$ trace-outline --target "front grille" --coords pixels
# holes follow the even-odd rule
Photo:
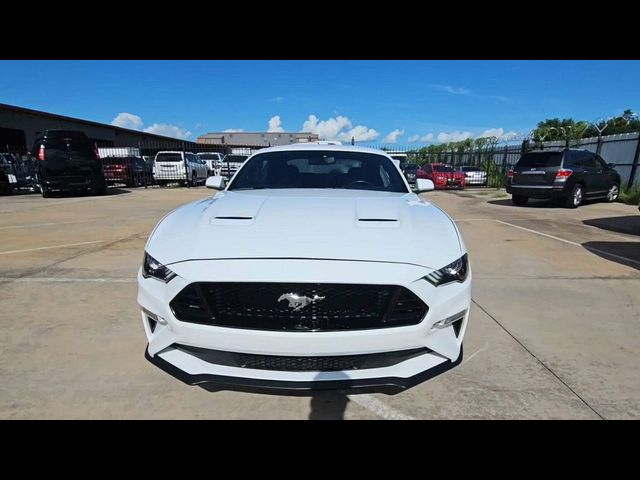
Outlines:
[[[173,313],[180,321],[235,328],[283,331],[316,331],[354,330],[416,325],[423,319],[428,310],[427,305],[405,287],[390,285],[335,284],[248,283],[232,282],[202,282],[188,285],[170,303]]]
[[[336,356],[320,356],[312,357],[257,355],[213,350],[183,345],[175,344],[174,347],[211,364],[243,368],[278,371],[340,371],[379,368],[393,365],[417,356],[432,352],[426,347],[400,351],[368,354]]]

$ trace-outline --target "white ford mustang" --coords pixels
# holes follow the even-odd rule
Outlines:
[[[363,391],[397,392],[457,365],[462,360],[462,342],[470,310],[471,276],[465,245],[454,222],[442,210],[413,193],[394,161],[382,151],[350,146],[300,144],[260,150],[247,160],[225,189],[222,177],[209,177],[206,186],[219,190],[214,196],[182,206],[164,217],[150,235],[138,279],[138,301],[148,342],[146,358],[162,369],[189,384],[197,384],[212,390],[223,388],[293,390],[348,388]],[[433,190],[432,181],[418,179],[417,191]]]

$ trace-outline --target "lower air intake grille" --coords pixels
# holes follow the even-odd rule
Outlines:
[[[236,328],[283,331],[325,331],[371,329],[415,325],[423,319],[428,310],[427,305],[409,290],[403,287],[390,285],[336,284],[245,283],[239,282],[203,282],[188,285],[173,299],[170,305],[177,319],[187,322]]]
[[[357,355],[308,357],[259,355],[219,351],[177,344],[173,346],[208,363],[233,367],[277,371],[342,371],[384,367],[393,365],[417,356],[432,352],[427,348],[420,348],[400,351]]]

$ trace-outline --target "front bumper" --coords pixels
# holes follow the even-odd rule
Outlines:
[[[225,389],[249,392],[280,394],[306,394],[317,391],[332,390],[348,390],[352,393],[385,393],[391,395],[396,394],[443,373],[455,367],[461,363],[463,358],[463,348],[461,344],[458,358],[454,361],[447,360],[427,370],[407,378],[397,377],[392,376],[388,377],[328,380],[294,381],[259,379],[250,377],[231,376],[203,373],[199,374],[190,374],[172,364],[159,355],[151,356],[146,348],[144,357],[152,364],[186,384],[198,386],[210,391],[216,391]]]
[[[454,367],[461,359],[462,342],[469,315],[471,284],[471,271],[465,282],[435,287],[421,278],[432,270],[412,265],[313,260],[210,260],[178,263],[169,267],[179,275],[167,284],[139,275],[138,302],[143,310],[141,315],[149,343],[146,356],[152,363],[186,383],[212,389],[224,387],[296,391],[315,389],[356,389],[401,390]],[[340,279],[340,283],[377,283],[371,279],[380,279],[379,284],[403,285],[426,302],[430,309],[418,325],[377,329],[315,332],[287,332],[220,327],[179,321],[168,306],[171,299],[187,285],[193,282],[211,280],[213,270],[216,281],[330,283]],[[181,349],[181,345],[205,349],[254,355],[303,357],[355,355],[398,352],[426,347],[427,352],[398,363],[380,367],[331,371],[290,371],[249,368],[213,363]],[[451,326],[441,329],[432,328],[436,322],[458,314],[462,318],[457,331]],[[149,312],[163,321],[152,326],[148,319]]]

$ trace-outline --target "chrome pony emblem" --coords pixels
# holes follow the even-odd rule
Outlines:
[[[301,296],[295,293],[284,293],[278,299],[278,303],[286,299],[289,303],[288,307],[293,309],[293,311],[299,311],[311,304],[325,299],[325,297],[314,295],[313,297]]]

